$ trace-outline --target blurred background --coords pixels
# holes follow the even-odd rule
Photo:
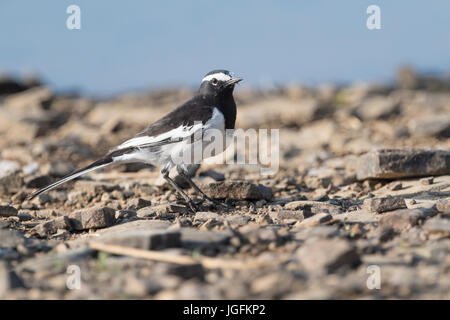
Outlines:
[[[179,1],[171,0],[162,2],[139,0],[131,2],[99,0],[95,1],[84,0],[4,1],[0,3],[0,71],[17,76],[36,74],[55,90],[72,91],[98,96],[108,96],[133,90],[179,86],[196,87],[204,74],[215,68],[229,69],[245,78],[245,86],[269,88],[275,85],[294,83],[313,85],[325,82],[350,83],[358,81],[386,82],[394,79],[393,70],[402,65],[409,64],[421,72],[447,74],[450,70],[450,46],[447,40],[450,29],[448,18],[450,3],[444,0],[435,0],[432,5],[424,1],[413,0],[385,1],[276,1]],[[369,30],[366,26],[366,7],[375,3],[381,7],[381,30]],[[81,30],[66,29],[66,8],[73,3],[81,8]]]

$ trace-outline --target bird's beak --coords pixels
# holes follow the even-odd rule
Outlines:
[[[243,80],[243,78],[239,78],[235,77],[237,78],[233,78],[225,82],[225,85],[226,87],[234,85],[239,82]]]

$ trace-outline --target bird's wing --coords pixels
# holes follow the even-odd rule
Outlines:
[[[213,112],[213,108],[203,103],[198,98],[194,98],[174,110],[142,131],[134,137],[124,142],[111,151],[116,151],[131,148],[151,148],[173,143],[192,137],[197,130],[201,129],[203,125],[211,119]]]

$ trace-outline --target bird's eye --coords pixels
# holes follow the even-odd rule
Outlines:
[[[213,85],[217,85],[218,84],[218,80],[215,78],[214,77],[211,81],[211,82]]]

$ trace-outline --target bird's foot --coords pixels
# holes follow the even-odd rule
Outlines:
[[[191,212],[195,214],[198,210],[198,204],[196,204],[193,200],[189,199],[190,200],[186,200],[186,203],[188,208]]]

